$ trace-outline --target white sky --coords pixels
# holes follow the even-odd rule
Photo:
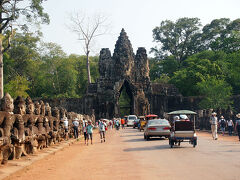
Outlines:
[[[91,13],[97,12],[101,12],[105,14],[111,22],[111,34],[105,35],[97,38],[94,50],[90,55],[94,55],[100,52],[101,48],[109,48],[113,54],[113,52],[116,41],[122,28],[126,31],[131,42],[135,53],[138,47],[145,47],[149,53],[150,48],[154,46],[152,35],[152,31],[155,27],[160,25],[160,22],[167,19],[176,21],[175,20],[182,17],[199,17],[203,25],[211,22],[211,20],[219,18],[229,18],[232,20],[240,18],[240,0],[163,0],[66,0],[49,0],[44,3],[45,11],[49,14],[51,22],[50,25],[46,25],[42,26],[42,30],[45,42],[53,42],[59,44],[67,54],[72,54],[72,53],[81,55],[84,54],[82,46],[77,39],[77,35],[70,31],[66,26],[70,24],[69,15],[71,12],[83,11]]]

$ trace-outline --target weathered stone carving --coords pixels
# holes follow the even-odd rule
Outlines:
[[[26,101],[21,97],[17,97],[14,103],[10,95],[7,92],[1,101],[0,122],[0,160],[2,164],[6,164],[8,161],[8,159],[19,159],[22,155],[26,155],[37,151],[37,149],[42,149],[47,147],[57,142],[59,142],[63,139],[71,138],[73,130],[72,129],[72,122],[73,118],[83,119],[83,115],[78,114],[73,112],[69,112],[64,108],[53,108],[53,117],[52,115],[51,108],[48,103],[44,104],[43,101],[33,103],[30,97],[27,98]],[[63,126],[60,126],[61,122],[60,119],[61,115],[63,119],[63,117],[68,117],[69,121],[69,133],[65,133]],[[94,123],[93,115],[92,117],[87,116],[87,119],[92,119]]]
[[[8,160],[8,159],[13,151],[13,147],[11,143],[11,131],[13,127],[14,121],[15,123],[15,118],[13,115],[13,108],[14,110],[13,100],[9,94],[7,92],[1,101],[0,121],[0,152],[1,164],[6,164]]]
[[[13,126],[12,143],[14,147],[13,159],[14,158],[18,159],[23,155],[27,155],[24,148],[25,142],[25,130],[23,116],[25,115],[26,111],[26,107],[24,99],[22,97],[18,96],[16,100],[14,102],[14,110],[15,122]]]
[[[23,118],[25,126],[25,133],[26,137],[25,142],[25,150],[27,154],[34,153],[37,151],[38,142],[37,141],[38,129],[35,125],[37,118],[34,113],[35,111],[35,107],[33,102],[31,98],[29,96],[26,100],[26,113],[28,113],[24,115]]]

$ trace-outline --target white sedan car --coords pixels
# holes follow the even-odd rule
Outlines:
[[[152,119],[154,120],[149,120],[144,130],[144,139],[149,140],[151,136],[152,137],[166,137],[166,138],[170,136],[170,132],[171,126],[168,120],[164,119]]]

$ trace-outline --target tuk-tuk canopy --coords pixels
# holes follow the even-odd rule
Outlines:
[[[196,112],[188,110],[180,110],[176,111],[173,111],[168,113],[168,115],[176,115],[183,114],[194,115],[198,114]]]
[[[150,114],[145,116],[147,118],[153,117],[157,117],[159,116],[154,114]]]

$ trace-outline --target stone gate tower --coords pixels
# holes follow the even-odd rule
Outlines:
[[[149,62],[147,56],[146,49],[142,47],[138,48],[135,56],[132,46],[124,29],[122,29],[119,37],[116,43],[115,48],[113,56],[108,48],[104,48],[100,51],[99,64],[99,70],[100,76],[96,83],[93,83],[88,86],[87,95],[85,98],[85,108],[90,109],[94,109],[97,117],[99,118],[104,117],[106,118],[119,117],[120,115],[119,98],[124,87],[130,99],[130,114],[142,115],[150,113],[150,107],[154,106],[153,97],[157,98],[154,94],[153,89],[156,89],[157,85],[150,82],[149,71]],[[162,98],[162,91],[167,91],[159,85],[156,91],[158,96],[159,94]],[[165,104],[157,103],[160,107]]]

